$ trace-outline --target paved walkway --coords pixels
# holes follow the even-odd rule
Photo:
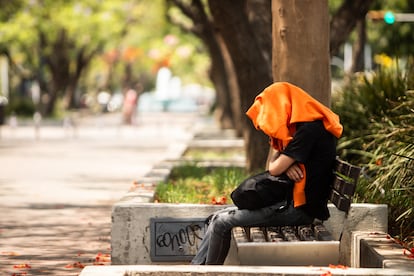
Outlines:
[[[156,113],[158,114],[141,114],[137,126],[120,126],[120,115],[114,114],[81,120],[76,129],[59,125],[42,126],[37,134],[32,126],[22,126],[15,128],[3,126],[0,132],[0,275],[78,275],[84,265],[110,265],[110,233],[112,204],[125,194],[135,179],[146,174],[154,164],[169,158],[176,158],[181,144],[188,142],[199,118],[196,114]]]

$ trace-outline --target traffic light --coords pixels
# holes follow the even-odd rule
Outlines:
[[[384,22],[391,25],[395,23],[396,21],[396,14],[390,11],[381,11],[372,10],[374,11],[369,11],[367,14],[367,18],[375,22]]]
[[[390,24],[394,24],[395,22],[395,16],[393,12],[389,11],[388,11],[384,13],[383,18],[385,23]]]
[[[414,22],[414,13],[397,13],[390,11],[374,10],[372,10],[367,12],[366,18],[374,22],[384,22],[391,25],[395,23],[396,22]]]

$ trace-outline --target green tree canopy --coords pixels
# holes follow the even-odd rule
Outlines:
[[[20,0],[15,5],[7,4],[7,9],[10,13],[0,11],[0,48],[10,59],[13,68],[11,72],[13,79],[12,86],[16,87],[21,80],[38,81],[43,95],[40,104],[44,114],[52,114],[57,100],[63,98],[66,107],[73,107],[81,87],[85,90],[95,90],[99,89],[120,90],[128,83],[133,84],[145,70],[149,74],[155,74],[157,68],[166,64],[170,66],[179,65],[177,73],[192,72],[201,73],[195,63],[205,66],[209,61],[198,54],[201,48],[196,39],[176,34],[166,23],[164,15],[164,1],[146,1],[120,0],[116,1],[72,0],[52,0],[36,1]],[[189,70],[191,67],[197,71]]]

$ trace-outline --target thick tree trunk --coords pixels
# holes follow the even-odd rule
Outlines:
[[[216,37],[213,39],[209,39],[206,43],[209,49],[211,60],[211,65],[210,78],[212,81],[216,90],[216,102],[215,115],[222,129],[230,129],[234,128],[235,124],[235,119],[231,104],[232,102],[232,98],[230,92],[230,88],[228,80],[228,72],[225,66],[225,61],[221,51],[219,43]]]
[[[365,54],[366,32],[366,20],[364,19],[360,19],[362,20],[359,20],[356,26],[357,30],[357,38],[354,44],[353,58],[352,69],[351,67],[351,72],[361,72],[365,70],[365,62],[364,58]]]
[[[250,107],[258,93],[260,93],[264,88],[272,83],[272,78],[269,65],[271,63],[270,56],[271,49],[262,49],[261,46],[266,44],[257,40],[256,31],[252,27],[248,19],[246,8],[248,3],[244,0],[235,1],[229,0],[208,0],[210,9],[214,18],[214,22],[219,32],[221,33],[232,59],[237,76],[240,91],[241,109],[243,113]],[[244,127],[244,139],[246,147],[246,169],[250,172],[263,169],[265,167],[268,149],[267,137],[261,132],[256,130],[245,115],[242,120]],[[270,9],[270,1],[263,1],[259,3],[263,5],[268,5],[268,19],[271,18]],[[264,13],[262,18],[267,18]],[[268,55],[264,55],[267,51]]]
[[[233,128],[235,129],[237,137],[243,137],[243,129],[244,125],[242,123],[242,116],[244,116],[240,107],[241,106],[240,101],[240,95],[239,90],[236,73],[231,57],[225,44],[220,34],[216,35],[221,52],[221,57],[223,58],[226,75],[227,78],[222,81],[226,81],[229,95],[229,102],[232,114],[233,124]],[[223,76],[220,77],[223,78]]]
[[[183,14],[193,21],[193,27],[189,28],[180,22],[178,22],[168,14],[168,19],[174,24],[180,27],[183,31],[193,33],[201,39],[207,47],[211,60],[210,78],[216,90],[216,101],[215,114],[221,128],[234,128],[239,131],[242,127],[239,119],[240,115],[240,108],[234,104],[238,102],[238,94],[234,92],[238,89],[231,80],[234,79],[232,67],[226,56],[227,51],[223,44],[219,33],[216,32],[210,19],[205,10],[205,5],[199,0],[194,0],[190,2],[179,0],[168,0],[167,2],[174,5],[180,9]]]
[[[343,3],[333,17],[330,23],[330,52],[331,56],[335,55],[339,52],[340,48],[345,42],[348,38],[350,34],[355,28],[356,25],[359,20],[365,20],[365,17],[370,7],[374,0],[344,0]]]
[[[273,26],[273,75],[274,81],[287,81],[300,87],[324,104],[330,106],[330,66],[329,43],[329,25],[328,0],[303,0],[299,1],[283,0],[272,0]]]
[[[47,36],[45,33],[39,32],[39,51],[42,58],[41,64],[47,66],[51,74],[51,81],[49,82],[47,90],[42,89],[47,96],[42,98],[47,99],[47,101],[43,102],[43,115],[50,116],[54,111],[56,100],[60,97],[64,97],[65,108],[69,108],[74,107],[74,97],[78,84],[83,72],[95,55],[102,49],[103,45],[98,43],[98,45],[93,49],[88,50],[87,45],[77,51],[75,60],[71,60],[70,49],[74,47],[75,43],[67,36],[67,30],[61,29],[54,42],[47,41]],[[39,78],[41,81],[42,77]]]
[[[84,72],[91,61],[92,57],[96,55],[101,47],[99,44],[95,50],[91,50],[89,54],[85,53],[87,52],[86,48],[82,48],[78,51],[74,70],[69,70],[67,78],[68,82],[65,92],[65,108],[69,109],[72,108],[78,108],[77,103],[75,99],[77,88],[78,90],[78,84],[83,72]]]
[[[68,54],[67,50],[68,44],[67,38],[65,30],[60,30],[59,34],[55,40],[52,45],[52,51],[44,54],[45,60],[46,65],[48,66],[51,73],[51,78],[50,87],[48,90],[48,94],[44,103],[44,115],[49,116],[53,114],[55,105],[57,99],[65,90],[67,86],[69,67],[69,63]],[[46,34],[40,33],[40,38],[41,44],[47,45],[46,38]],[[42,47],[41,51],[46,51],[46,49]]]

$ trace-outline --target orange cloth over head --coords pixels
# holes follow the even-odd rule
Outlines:
[[[271,138],[272,145],[275,149],[280,151],[284,149],[293,138],[295,130],[295,123],[302,122],[309,122],[319,120],[323,122],[324,128],[338,138],[341,136],[343,128],[339,121],[339,117],[327,107],[312,97],[302,89],[294,85],[287,82],[276,82],[265,89],[256,97],[254,102],[246,113],[253,123],[256,128],[262,131]],[[305,176],[303,179],[295,184],[293,192],[293,198],[295,207],[300,206],[306,203],[305,191],[306,175],[306,169],[303,164],[299,164]]]

